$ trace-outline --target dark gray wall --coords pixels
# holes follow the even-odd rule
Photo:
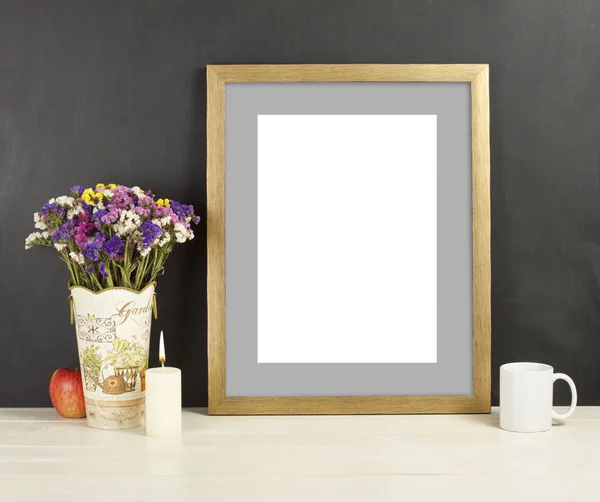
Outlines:
[[[75,332],[68,322],[67,271],[51,250],[24,251],[23,242],[31,227],[31,215],[46,199],[63,193],[74,183],[114,182],[140,185],[203,208],[205,201],[205,65],[211,63],[437,63],[484,62],[491,63],[493,348],[494,399],[497,403],[497,365],[514,360],[541,360],[574,377],[582,404],[600,404],[600,109],[600,4],[595,0],[410,0],[215,0],[211,1],[155,0],[0,0],[0,406],[48,406],[47,385],[54,368],[77,366]],[[194,243],[178,248],[159,283],[160,318],[155,327],[167,330],[169,362],[184,369],[184,405],[206,405],[205,225],[201,225]],[[558,401],[567,402],[567,388],[557,387]],[[152,340],[152,359],[155,364],[157,339]]]

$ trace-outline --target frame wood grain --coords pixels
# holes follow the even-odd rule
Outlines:
[[[489,114],[489,66],[484,64],[434,65],[389,65],[369,64],[343,65],[208,65],[207,70],[207,257],[209,413],[214,415],[313,414],[380,414],[489,413],[491,408],[491,276],[490,251],[490,191]],[[473,295],[473,394],[453,396],[261,397],[230,397],[226,395],[225,258],[225,88],[227,82],[470,82],[472,106],[472,179]]]

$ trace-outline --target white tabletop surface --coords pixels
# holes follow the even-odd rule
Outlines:
[[[515,434],[499,430],[497,409],[490,415],[417,416],[210,417],[204,409],[184,409],[182,436],[170,440],[145,437],[143,428],[115,432],[89,429],[83,420],[62,420],[53,409],[0,409],[0,501],[52,500],[109,501],[161,500],[170,502],[193,501],[387,500],[402,501],[600,501],[600,407],[580,407],[566,423],[555,425],[550,432],[535,434]]]

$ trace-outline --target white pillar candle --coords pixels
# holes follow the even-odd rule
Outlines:
[[[155,437],[173,436],[181,433],[181,414],[182,410],[181,393],[181,372],[178,368],[162,367],[149,369],[145,371],[146,387],[146,434]],[[160,361],[164,364],[165,359],[163,335],[161,331],[160,350]]]
[[[158,437],[181,434],[181,413],[182,409],[181,394],[181,369],[170,367],[149,368],[146,372],[146,435]]]

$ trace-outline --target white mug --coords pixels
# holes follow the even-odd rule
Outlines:
[[[524,362],[504,364],[500,368],[500,427],[505,430],[516,432],[540,432],[550,430],[552,423],[552,419],[565,419],[571,416],[575,409],[577,402],[577,394],[574,382],[569,376],[561,373],[554,373],[553,367],[545,364]],[[556,413],[553,409],[553,385],[555,381],[560,379],[565,380],[570,387],[572,395],[571,404],[567,412],[563,414]]]

